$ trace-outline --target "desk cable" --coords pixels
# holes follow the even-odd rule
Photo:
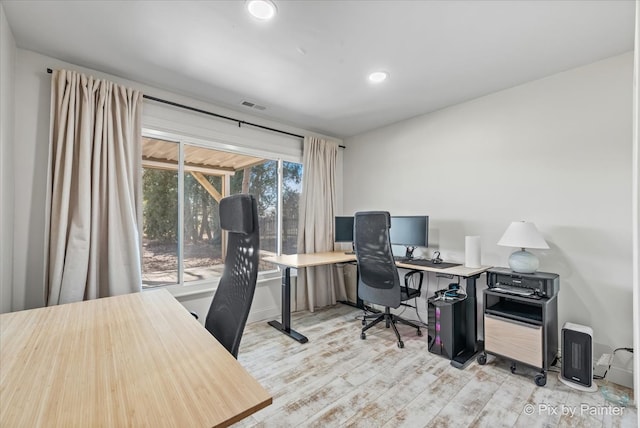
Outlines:
[[[422,324],[421,325],[421,327],[428,328],[428,324],[421,317],[419,313],[418,306],[419,305],[418,298],[421,295],[414,297],[414,305],[413,307],[415,310],[418,320],[411,320],[411,321]],[[426,292],[428,296],[429,282],[429,277],[428,272],[426,276],[427,278],[427,285]],[[411,285],[415,285],[415,280],[412,276],[410,280],[411,281]],[[404,308],[403,310],[400,315],[404,312]],[[405,308],[406,310],[406,305]]]

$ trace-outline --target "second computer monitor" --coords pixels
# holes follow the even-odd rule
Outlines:
[[[354,225],[354,216],[335,216],[335,235],[334,242],[353,242],[354,237],[353,233]]]
[[[407,257],[411,255],[413,248],[418,247],[428,247],[428,216],[391,216],[390,239],[391,245],[400,245],[407,247]]]

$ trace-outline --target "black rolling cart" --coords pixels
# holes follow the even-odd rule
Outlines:
[[[510,360],[512,374],[516,371],[516,362],[541,370],[534,378],[536,385],[545,386],[548,368],[556,363],[558,347],[557,293],[559,286],[559,275],[541,272],[530,274],[511,273],[508,269],[496,268],[488,271],[487,277],[488,289],[484,290],[483,314],[484,328],[484,350],[477,358],[477,362],[482,365],[486,364],[488,354],[504,357]]]

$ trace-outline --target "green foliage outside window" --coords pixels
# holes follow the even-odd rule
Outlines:
[[[177,171],[145,168],[143,172],[143,184],[144,234],[147,239],[164,242],[177,242],[178,207]],[[218,203],[191,174],[186,173],[184,180],[184,238],[186,242],[209,241],[217,241],[220,235],[219,228]],[[261,164],[236,172],[230,179],[230,194],[246,192],[256,195],[258,202],[258,210],[262,218],[275,214],[274,210],[277,204],[277,161],[267,161]],[[283,219],[297,219],[299,189],[302,178],[302,165],[284,161],[283,182]],[[222,176],[204,176],[219,192],[222,188]],[[249,180],[244,181],[244,174],[248,171],[250,175]]]
[[[168,170],[150,169],[145,168],[143,172],[143,191],[144,199],[143,203],[144,219],[144,223],[143,228],[145,236],[149,239],[168,242],[176,241],[178,205],[177,193],[177,172]]]

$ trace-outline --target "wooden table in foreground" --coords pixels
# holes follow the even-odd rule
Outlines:
[[[209,427],[230,425],[271,404],[272,397],[226,350],[221,344],[190,315],[188,311],[164,289],[17,312],[0,315],[0,425],[10,427],[60,426],[65,427],[113,427],[136,426]]]

